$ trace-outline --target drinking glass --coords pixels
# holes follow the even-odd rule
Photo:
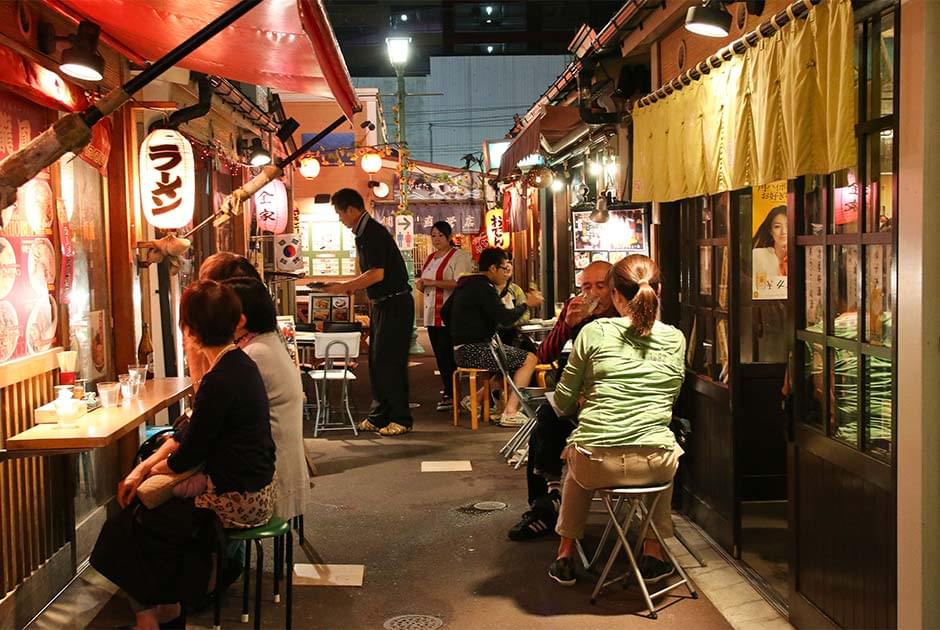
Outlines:
[[[112,407],[117,405],[119,401],[120,387],[120,382],[101,382],[97,384],[97,389],[102,407]]]
[[[564,306],[564,302],[556,302],[554,306],[555,310],[555,318],[559,317]]]
[[[120,385],[121,396],[123,400],[128,401],[134,398],[135,381],[130,374],[122,374],[118,377]]]
[[[136,398],[140,396],[141,389],[145,383],[148,367],[146,364],[128,365],[128,372],[134,381],[135,385],[134,392],[134,397]]]

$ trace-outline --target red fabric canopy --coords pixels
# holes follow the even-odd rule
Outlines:
[[[581,121],[579,111],[576,107],[544,105],[542,109],[542,113],[520,131],[511,143],[501,158],[499,172],[499,179],[504,180],[509,177],[516,165],[530,155],[542,152],[552,154],[555,150],[559,142],[580,129],[586,129],[586,125]],[[543,152],[543,144],[547,145]]]
[[[266,87],[335,99],[348,119],[361,108],[321,0],[265,0],[183,60],[179,65],[192,70]],[[88,19],[101,26],[101,40],[135,61],[154,61],[182,42],[235,4],[235,0],[45,0],[48,5],[74,20]]]

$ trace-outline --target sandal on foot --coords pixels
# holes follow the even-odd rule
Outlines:
[[[372,424],[367,418],[357,424],[357,430],[367,432],[379,432],[381,429]]]
[[[381,436],[398,436],[410,432],[413,428],[410,426],[406,426],[393,422],[392,422],[378,431]]]

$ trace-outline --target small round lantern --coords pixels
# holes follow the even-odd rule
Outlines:
[[[382,167],[382,157],[379,153],[373,152],[366,152],[360,158],[360,166],[366,173],[371,174],[379,172]]]
[[[307,179],[314,179],[319,175],[321,168],[319,160],[311,155],[302,157],[299,162],[299,171],[302,176]]]

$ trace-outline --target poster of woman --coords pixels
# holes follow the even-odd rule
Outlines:
[[[752,274],[753,300],[787,299],[787,232],[788,228],[787,215],[787,185],[785,180],[754,188],[752,214],[754,228],[752,242]]]

